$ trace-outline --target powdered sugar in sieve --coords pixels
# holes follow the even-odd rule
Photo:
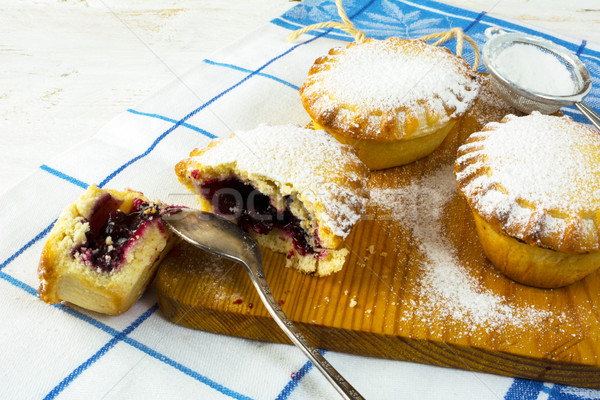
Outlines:
[[[518,33],[506,33],[498,28],[487,28],[485,33],[489,39],[483,47],[482,59],[491,77],[492,84],[500,96],[511,105],[522,112],[529,113],[536,110],[548,115],[557,111],[563,106],[572,104],[600,131],[600,116],[583,102],[583,98],[590,92],[592,83],[589,72],[582,62],[566,48],[541,38]]]

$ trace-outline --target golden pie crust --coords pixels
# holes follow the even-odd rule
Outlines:
[[[480,89],[480,80],[464,59],[453,54],[447,48],[431,46],[424,41],[390,38],[385,40],[368,39],[362,43],[351,43],[345,48],[333,48],[328,55],[316,60],[300,90],[303,105],[317,128],[325,129],[340,141],[356,148],[360,158],[370,169],[380,169],[405,164],[426,156],[438,147],[457,120],[470,109]]]
[[[507,116],[499,123],[489,123],[481,132],[473,133],[459,149],[455,167],[455,173],[459,190],[473,211],[480,240],[487,256],[493,264],[514,280],[537,287],[559,287],[575,282],[600,267],[600,169],[597,164],[600,159],[600,135],[590,127],[573,121],[570,117],[548,116],[534,113],[525,117]]]

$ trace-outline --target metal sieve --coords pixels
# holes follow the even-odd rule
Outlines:
[[[584,97],[591,91],[592,82],[589,72],[583,63],[567,49],[552,42],[538,37],[517,33],[507,33],[498,28],[492,27],[485,30],[485,34],[488,39],[482,50],[482,59],[491,77],[491,83],[497,92],[508,104],[521,111],[528,114],[535,110],[545,114],[551,114],[559,110],[562,106],[573,105],[600,131],[600,116],[588,106],[582,102]],[[556,95],[538,92],[520,85],[510,80],[499,71],[497,61],[500,54],[510,47],[519,44],[534,46],[544,52],[553,56],[566,67],[570,74],[573,86],[573,93],[566,95]]]

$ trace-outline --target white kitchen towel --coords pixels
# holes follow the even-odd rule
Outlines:
[[[315,58],[352,39],[346,33],[325,29],[312,32],[291,43],[285,39],[289,31],[316,22],[339,20],[334,1],[305,1],[262,28],[203,61],[201,65],[133,109],[127,110],[106,125],[93,139],[40,166],[40,170],[0,198],[0,310],[1,316],[0,399],[95,399],[188,398],[211,399],[315,399],[336,398],[336,393],[297,349],[291,346],[258,342],[197,331],[172,324],[161,315],[151,290],[126,313],[112,318],[67,305],[47,305],[38,298],[36,269],[44,239],[64,206],[74,201],[89,184],[118,189],[129,187],[169,203],[192,203],[174,175],[174,164],[186,156],[193,148],[208,144],[212,138],[229,135],[234,130],[252,129],[260,124],[306,124],[309,120],[299,100],[298,90]],[[600,398],[598,391],[410,363],[326,352],[325,356],[368,399],[547,399],[581,399]],[[392,35],[413,38],[459,26],[482,46],[484,29],[491,26],[543,36],[569,48],[580,56],[592,73],[595,87],[587,102],[597,110],[600,105],[600,47],[592,43],[555,36],[493,17],[430,1],[373,0],[344,2],[348,16],[371,37],[384,38]],[[564,112],[582,121],[578,112],[567,108]],[[464,57],[472,62],[474,54],[467,49]]]

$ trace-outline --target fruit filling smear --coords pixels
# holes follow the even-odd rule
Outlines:
[[[271,204],[269,197],[255,189],[252,185],[243,182],[236,178],[208,180],[200,184],[200,192],[205,199],[211,202],[215,213],[224,216],[233,216],[237,221],[238,225],[247,231],[253,231],[259,234],[267,234],[276,228],[284,232],[291,240],[295,250],[301,255],[317,254],[321,251],[310,244],[309,236],[300,225],[300,221],[287,207],[283,210],[279,210]],[[318,238],[315,238],[317,248],[319,245]]]
[[[86,234],[86,242],[74,249],[72,256],[78,258],[94,268],[106,272],[117,271],[123,263],[126,250],[138,239],[150,224],[157,223],[160,229],[164,229],[160,218],[161,210],[157,204],[150,203],[138,198],[134,199],[130,211],[126,213],[119,209],[123,201],[106,194],[97,201],[92,210],[90,217],[81,222],[88,222],[90,227]]]

